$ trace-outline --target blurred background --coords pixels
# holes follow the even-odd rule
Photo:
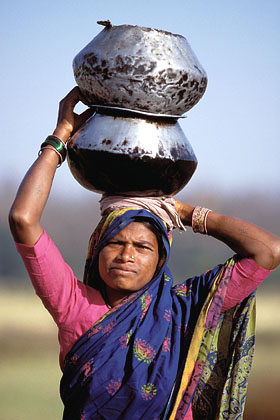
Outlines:
[[[1,64],[1,126],[0,203],[0,334],[1,338],[0,359],[0,420],[60,419],[63,411],[59,398],[59,378],[57,332],[50,317],[34,294],[21,261],[17,254],[8,229],[7,215],[20,181],[35,158],[41,142],[54,130],[59,100],[75,85],[72,69],[72,58],[102,29],[95,21],[110,19],[113,24],[132,24],[157,28],[181,34],[187,38],[208,75],[208,87],[202,100],[187,114],[187,118],[180,123],[194,150],[199,162],[198,169],[185,189],[178,195],[178,199],[248,220],[280,235],[279,210],[280,206],[279,123],[280,95],[279,51],[280,35],[280,4],[278,0],[192,1],[187,0],[130,2],[126,0],[89,1],[51,0],[47,2],[15,0],[1,4],[0,24]],[[259,288],[257,306],[257,339],[256,354],[250,379],[245,415],[245,420],[278,419],[280,412],[279,392],[280,380],[279,352],[280,348],[279,282],[280,272],[278,268]],[[57,172],[53,188],[44,216],[43,225],[79,278],[82,274],[88,239],[99,218],[99,195],[85,190],[72,178],[66,163]],[[212,267],[228,258],[233,252],[213,239],[194,235],[189,229],[185,234],[175,234],[170,265],[177,282]]]

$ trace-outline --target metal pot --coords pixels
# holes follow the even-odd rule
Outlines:
[[[137,115],[137,119],[132,111],[127,112],[99,107],[96,114],[91,117],[80,130],[75,133],[68,143],[68,163],[71,171],[76,180],[87,189],[101,193],[116,194],[129,194],[151,196],[172,195],[181,190],[187,183],[195,171],[197,164],[197,160],[191,146],[176,119],[169,117],[157,117],[156,121],[153,115]]]
[[[73,64],[74,75],[78,85],[91,104],[96,103],[127,108],[159,114],[181,115],[194,106],[204,94],[207,83],[206,73],[200,64],[187,41],[183,36],[160,30],[136,26],[127,25],[113,26],[109,22],[105,22],[106,26],[74,59]]]

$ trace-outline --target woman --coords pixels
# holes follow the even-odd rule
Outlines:
[[[40,219],[50,191],[56,168],[65,158],[64,143],[92,113],[89,109],[79,116],[72,112],[78,101],[83,99],[78,88],[74,88],[60,103],[57,127],[54,132],[41,146],[40,155],[27,174],[20,187],[10,213],[11,230],[37,293],[59,327],[60,362],[63,373],[61,384],[61,395],[65,406],[64,419],[189,419],[242,418],[248,373],[250,368],[254,341],[253,325],[254,297],[253,292],[257,286],[280,262],[280,240],[271,234],[248,223],[170,199],[164,200],[143,200],[143,206],[136,200],[112,199],[105,207],[103,217],[91,238],[83,283],[77,280],[40,224]],[[181,222],[186,226],[192,226],[194,231],[210,235],[230,246],[237,255],[225,263],[199,276],[190,279],[172,288],[172,276],[167,266],[170,248],[170,231],[173,226],[180,226]]]

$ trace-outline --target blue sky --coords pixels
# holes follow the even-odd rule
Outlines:
[[[114,24],[133,24],[167,30],[185,36],[208,74],[208,87],[202,100],[187,114],[188,118],[180,123],[194,150],[199,162],[198,169],[187,187],[190,191],[201,188],[211,191],[235,191],[239,189],[259,189],[280,195],[280,155],[279,131],[280,87],[280,4],[279,0],[223,0],[123,1],[102,0],[88,1],[51,0],[47,2],[30,0],[22,1],[15,0],[1,5],[0,29],[1,57],[1,127],[2,131],[0,176],[2,184],[10,179],[18,183],[36,156],[41,143],[55,126],[58,102],[74,85],[72,62],[75,55],[102,29],[95,21],[109,19]],[[66,163],[58,171],[54,192],[61,194],[81,194],[85,193],[72,177]]]

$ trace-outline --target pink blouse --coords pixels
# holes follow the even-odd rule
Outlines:
[[[109,310],[100,293],[93,288],[84,284],[75,277],[71,268],[66,264],[57,248],[44,231],[37,243],[32,247],[22,244],[16,244],[17,249],[21,256],[28,272],[36,293],[41,299],[44,305],[51,315],[58,327],[58,337],[60,345],[60,354],[59,359],[61,368],[63,371],[63,363],[66,355],[76,341],[81,336],[102,316]],[[257,265],[253,259],[245,258],[235,264],[232,276],[225,299],[222,310],[224,311],[234,306],[248,296],[271,272]],[[188,411],[186,419],[192,419],[191,410]]]

